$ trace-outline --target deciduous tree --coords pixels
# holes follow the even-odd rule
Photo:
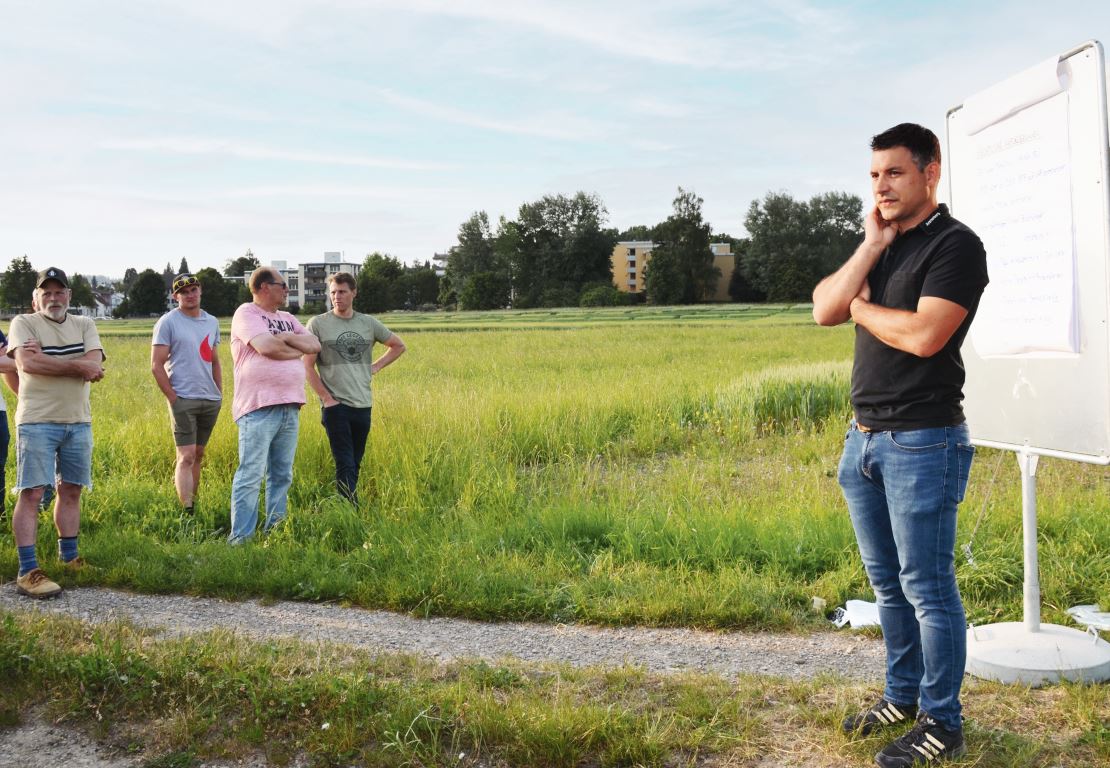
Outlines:
[[[119,291],[124,293],[128,292],[138,277],[138,271],[134,268],[129,267],[125,271],[123,279],[118,283],[117,288]]]
[[[357,291],[353,304],[355,311],[367,313],[376,313],[388,311],[399,307],[398,284],[404,271],[402,263],[396,258],[390,255],[373,252],[366,257],[356,279]]]
[[[70,279],[70,288],[72,292],[70,303],[72,307],[80,307],[95,308],[97,303],[90,283],[85,277],[79,274],[75,274]]]
[[[862,237],[862,202],[858,196],[840,192],[831,192],[816,196],[808,202],[795,200],[788,192],[767,193],[763,201],[753,201],[744,222],[750,236],[748,247],[740,260],[746,280],[755,289],[763,293],[769,301],[805,301],[809,299],[816,284],[823,276],[835,270],[851,253]]]
[[[705,300],[713,295],[721,275],[714,263],[714,256],[709,246],[711,229],[702,214],[703,199],[679,186],[678,193],[672,202],[673,214],[654,228],[657,243],[645,271],[645,285],[649,300],[656,304],[691,303]]]
[[[477,211],[460,225],[456,245],[449,250],[446,270],[455,282],[460,282],[474,273],[495,271],[493,241],[488,215],[485,211]]]
[[[121,305],[115,310],[114,314],[121,317],[136,316],[141,317],[159,315],[167,311],[167,293],[164,286],[163,275],[151,269],[146,269],[138,275],[137,279]]]
[[[248,275],[260,266],[260,263],[250,250],[248,249],[243,256],[230,260],[225,266],[224,271],[224,275],[228,277],[239,277],[244,275]]]
[[[590,283],[612,281],[611,254],[618,235],[614,230],[603,228],[608,214],[598,195],[577,192],[574,196],[548,195],[535,202],[522,205],[512,228],[503,228],[504,249],[511,261],[514,299],[514,306],[575,305],[582,287]]]
[[[4,275],[2,290],[3,303],[8,308],[22,312],[29,311],[37,275],[36,271],[31,265],[26,255],[13,259]]]
[[[225,279],[216,269],[207,266],[196,273],[202,289],[202,306],[205,311],[217,317],[227,317],[233,315],[239,304],[238,295],[239,284]]]
[[[439,293],[439,277],[428,261],[421,265],[414,265],[405,267],[397,284],[396,297],[400,302],[400,308],[415,309],[425,305],[436,304]]]
[[[490,272],[480,272],[467,278],[458,296],[460,308],[467,310],[486,310],[503,308],[508,305],[509,301],[510,288],[508,280],[504,275]]]

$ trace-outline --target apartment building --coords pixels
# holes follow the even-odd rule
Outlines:
[[[325,252],[323,261],[317,262],[306,262],[299,265],[297,278],[300,291],[300,306],[304,307],[313,304],[322,304],[329,310],[331,306],[327,294],[327,286],[326,281],[329,276],[341,272],[348,272],[356,276],[361,267],[361,263],[345,262],[343,252]]]
[[[357,275],[361,267],[361,263],[345,262],[343,252],[325,252],[323,261],[305,262],[290,268],[285,260],[274,260],[268,265],[278,270],[289,286],[287,305],[303,308],[311,305],[322,306],[330,310],[331,306],[327,293],[327,277],[342,271]],[[238,277],[231,277],[230,280],[244,281],[249,275]]]
[[[623,292],[638,293],[645,290],[644,271],[651,258],[651,254],[656,245],[653,241],[620,241],[614,248],[611,260],[614,285]],[[735,265],[735,255],[731,250],[731,243],[711,243],[710,247],[714,257],[714,265],[722,272],[714,296],[708,297],[708,301],[725,302],[729,300],[728,287]]]

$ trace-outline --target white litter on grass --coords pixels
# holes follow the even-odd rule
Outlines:
[[[832,621],[837,628],[841,628],[846,625],[856,628],[867,626],[876,626],[880,624],[877,604],[860,600],[848,600],[845,606],[836,609],[833,616]]]
[[[1070,615],[1076,622],[1095,629],[1103,631],[1110,631],[1110,612],[1104,612],[1099,610],[1099,605],[1080,605],[1069,608],[1066,613]]]

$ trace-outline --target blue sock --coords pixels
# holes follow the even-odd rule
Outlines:
[[[17,547],[19,563],[19,569],[18,576],[22,576],[34,569],[38,567],[36,552],[36,548],[34,544],[31,545]]]
[[[58,537],[58,547],[60,559],[64,562],[69,562],[78,556],[78,536],[72,537]]]

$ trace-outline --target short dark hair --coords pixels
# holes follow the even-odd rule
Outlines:
[[[335,283],[342,283],[348,286],[351,291],[357,291],[357,286],[356,281],[353,275],[348,272],[343,271],[329,275],[326,281],[329,286]]]
[[[874,136],[871,141],[871,150],[876,151],[904,147],[909,150],[915,164],[920,171],[924,171],[927,165],[934,162],[941,163],[941,152],[939,140],[932,131],[920,125],[913,123],[902,123]]]

